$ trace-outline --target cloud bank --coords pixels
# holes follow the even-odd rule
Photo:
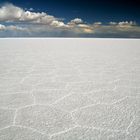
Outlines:
[[[80,18],[77,17],[66,23],[61,19],[49,14],[45,12],[34,12],[34,11],[33,7],[28,10],[26,10],[20,7],[14,5],[10,3],[6,3],[0,7],[0,37],[22,37],[27,36],[35,37],[33,36],[40,37],[91,37],[133,37],[140,38],[140,26],[135,23],[137,22],[129,21],[122,21],[118,22],[110,21],[109,23],[105,24],[101,22],[97,22],[90,24]]]

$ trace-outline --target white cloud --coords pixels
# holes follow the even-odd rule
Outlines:
[[[115,22],[111,22],[113,21],[109,22],[109,25],[117,25],[119,23]]]
[[[51,25],[57,27],[67,27],[64,23],[60,21],[55,20],[51,22]]]
[[[74,25],[72,26],[77,25],[83,23],[83,20],[79,18],[76,18],[74,19],[69,22],[68,21],[68,25]]]
[[[88,33],[90,34],[94,32],[94,30],[92,26],[92,25],[86,23],[85,24],[83,20],[79,18],[76,18],[67,23],[67,25],[69,28],[67,29],[71,29],[74,33],[75,32],[79,34]]]
[[[122,27],[126,27],[135,26],[137,25],[136,22],[132,21],[123,21],[119,22],[118,23],[116,22],[109,22],[109,26],[110,25],[116,26],[115,25]]]
[[[18,31],[28,31],[28,29],[22,27],[11,25],[9,26],[5,26],[5,30],[9,30]]]
[[[0,24],[0,31],[3,30],[5,30],[5,25]]]
[[[0,30],[5,30],[18,31],[28,31],[28,29],[23,27],[15,26],[17,25],[12,25],[6,26],[2,24],[0,24]]]
[[[23,13],[24,12],[23,9],[18,7],[11,4],[6,4],[0,8],[0,21],[15,21],[19,20]]]
[[[42,13],[38,12],[26,11],[21,8],[16,6],[12,4],[8,4],[10,3],[6,4],[1,7],[0,8],[0,21],[11,22],[27,22],[41,24],[45,24],[49,26],[57,27],[61,27],[66,25],[61,21],[60,21],[56,18],[53,16],[46,14],[48,13],[40,12]]]
[[[132,21],[110,22],[106,25],[104,25],[100,22],[96,22],[91,24],[89,24],[81,19],[82,18],[75,18],[68,22],[69,23],[64,23],[63,20],[60,19],[48,14],[49,13],[43,12],[34,12],[34,9],[31,8],[27,10],[16,6],[8,3],[0,7],[0,21],[3,23],[9,22],[7,26],[7,24],[0,24],[0,31],[4,31],[8,30],[9,31],[23,32],[23,31],[28,33],[40,33],[45,32],[48,34],[53,32],[54,34],[55,32],[60,33],[60,34],[66,32],[64,33],[77,34],[95,34],[97,33],[102,34],[106,33],[110,34],[114,33],[135,32],[140,32],[140,27],[136,24],[137,23]]]
[[[45,13],[37,13],[28,11],[24,11],[19,19],[19,21],[27,21],[25,22],[31,21],[35,21],[39,19],[40,18],[45,16]]]
[[[122,25],[126,26],[124,25],[128,26],[131,26],[136,25],[136,22],[130,21],[131,22],[127,21],[121,21],[123,22],[119,22],[118,25],[122,26]]]
[[[102,22],[95,22],[94,25],[102,25]]]

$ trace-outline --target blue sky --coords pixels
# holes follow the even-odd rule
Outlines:
[[[139,9],[140,3],[138,0],[97,0],[64,0],[26,0],[22,1],[16,0],[10,0],[8,1],[0,0],[0,37],[109,37],[136,38],[140,38],[140,7]]]

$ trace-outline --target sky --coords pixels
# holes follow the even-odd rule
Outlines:
[[[22,1],[20,0],[11,0],[7,1],[3,0],[0,0],[0,37],[86,37],[101,38],[99,37],[108,38],[140,38],[140,4],[139,0],[26,0]]]

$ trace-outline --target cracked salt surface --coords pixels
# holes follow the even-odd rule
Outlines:
[[[140,140],[140,46],[139,48],[140,40],[110,39],[1,39],[0,42],[0,140]]]

